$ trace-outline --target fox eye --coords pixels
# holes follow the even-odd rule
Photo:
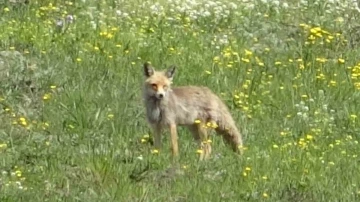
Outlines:
[[[155,90],[157,90],[157,85],[155,84],[151,84],[152,88]]]
[[[163,88],[165,90],[169,87],[166,85],[164,85]]]

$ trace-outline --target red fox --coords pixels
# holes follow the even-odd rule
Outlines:
[[[233,151],[242,154],[242,148],[243,144],[242,137],[226,105],[209,88],[201,86],[184,86],[171,88],[171,84],[175,73],[175,66],[170,67],[167,71],[157,71],[147,62],[143,65],[145,78],[143,93],[143,98],[146,111],[147,120],[153,130],[154,136],[154,145],[156,149],[161,149],[161,134],[163,129],[170,129],[172,153],[173,157],[179,156],[178,143],[177,126],[184,126],[188,128],[201,148],[200,156],[200,160],[209,158],[211,151],[211,147],[208,140],[208,129],[213,128],[218,134],[222,136],[227,143],[231,145]]]

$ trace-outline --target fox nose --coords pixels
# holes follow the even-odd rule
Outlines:
[[[165,96],[163,95],[165,94],[161,93],[157,95],[159,96],[158,97],[161,99]]]

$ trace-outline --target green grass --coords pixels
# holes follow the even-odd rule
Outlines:
[[[0,201],[317,201],[358,201],[360,196],[359,152],[360,82],[360,52],[357,34],[357,9],[345,1],[329,2],[322,0],[311,1],[307,4],[288,0],[287,5],[257,1],[246,3],[222,0],[214,3],[199,0],[196,6],[189,1],[179,5],[165,1],[142,3],[146,1],[32,1],[28,4],[0,2],[0,81]],[[169,133],[163,136],[164,149],[157,154],[152,153],[151,132],[146,122],[141,94],[143,75],[142,63],[149,60],[158,70],[173,65],[178,66],[173,85],[206,85],[219,95],[229,107],[243,135],[246,149],[242,157],[236,156],[220,137],[212,136],[213,154],[211,160],[199,162],[196,144],[187,130],[179,129],[180,158],[178,171],[172,168]],[[153,12],[155,5],[163,6],[158,13]],[[65,20],[68,14],[75,18],[72,23]],[[62,19],[62,27],[56,24]],[[150,139],[144,138],[149,133]]]

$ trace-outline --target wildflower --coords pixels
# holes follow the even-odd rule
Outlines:
[[[151,150],[151,153],[154,154],[158,154],[159,152],[159,150],[155,149]]]
[[[273,146],[274,150],[275,149],[279,148],[279,146],[275,144]]]
[[[109,114],[107,115],[108,119],[113,119],[114,118],[114,114]]]
[[[333,80],[331,80],[330,83],[331,86],[336,86],[337,82]]]
[[[341,58],[339,58],[338,61],[340,64],[344,64],[345,62],[345,60]]]
[[[322,63],[324,63],[328,60],[325,58],[316,58],[316,61]]]
[[[193,122],[197,124],[198,124],[202,122],[198,119],[197,119]]]
[[[276,61],[275,64],[276,65],[280,65],[283,64],[279,61]]]
[[[21,177],[22,176],[22,172],[20,170],[16,170],[15,173],[15,174],[17,177]]]
[[[47,93],[45,95],[44,93],[43,100],[49,100],[51,98],[51,94]]]
[[[7,148],[7,144],[5,143],[1,144],[0,145],[0,149],[2,149]]]
[[[253,53],[250,51],[245,49],[245,56],[251,56]]]
[[[264,198],[268,198],[270,196],[265,192],[264,191],[263,196]]]
[[[50,88],[52,89],[56,89],[57,86],[53,85],[51,85]]]
[[[77,62],[81,62],[83,60],[81,58],[77,58],[76,60]]]
[[[211,73],[211,71],[206,70],[205,73],[210,75]]]
[[[321,32],[321,28],[319,27],[313,27],[315,28],[311,28],[310,31],[311,33],[315,34],[319,32]]]
[[[24,126],[28,125],[27,124],[27,122],[25,118],[24,117],[20,117],[19,120],[20,124]]]
[[[9,12],[11,10],[7,7],[6,6],[3,10],[6,12]]]
[[[251,61],[249,59],[245,58],[241,58],[241,62],[242,61],[246,63],[249,63]]]
[[[306,139],[309,140],[313,140],[313,136],[311,135],[306,135]]]
[[[263,176],[262,178],[263,180],[267,180],[269,178],[267,176]]]
[[[148,141],[146,139],[142,138],[141,141],[141,143],[146,143]]]
[[[246,167],[245,170],[247,171],[251,171],[251,168],[250,167]]]
[[[196,153],[201,154],[203,153],[203,150],[202,149],[198,149],[196,152]]]

